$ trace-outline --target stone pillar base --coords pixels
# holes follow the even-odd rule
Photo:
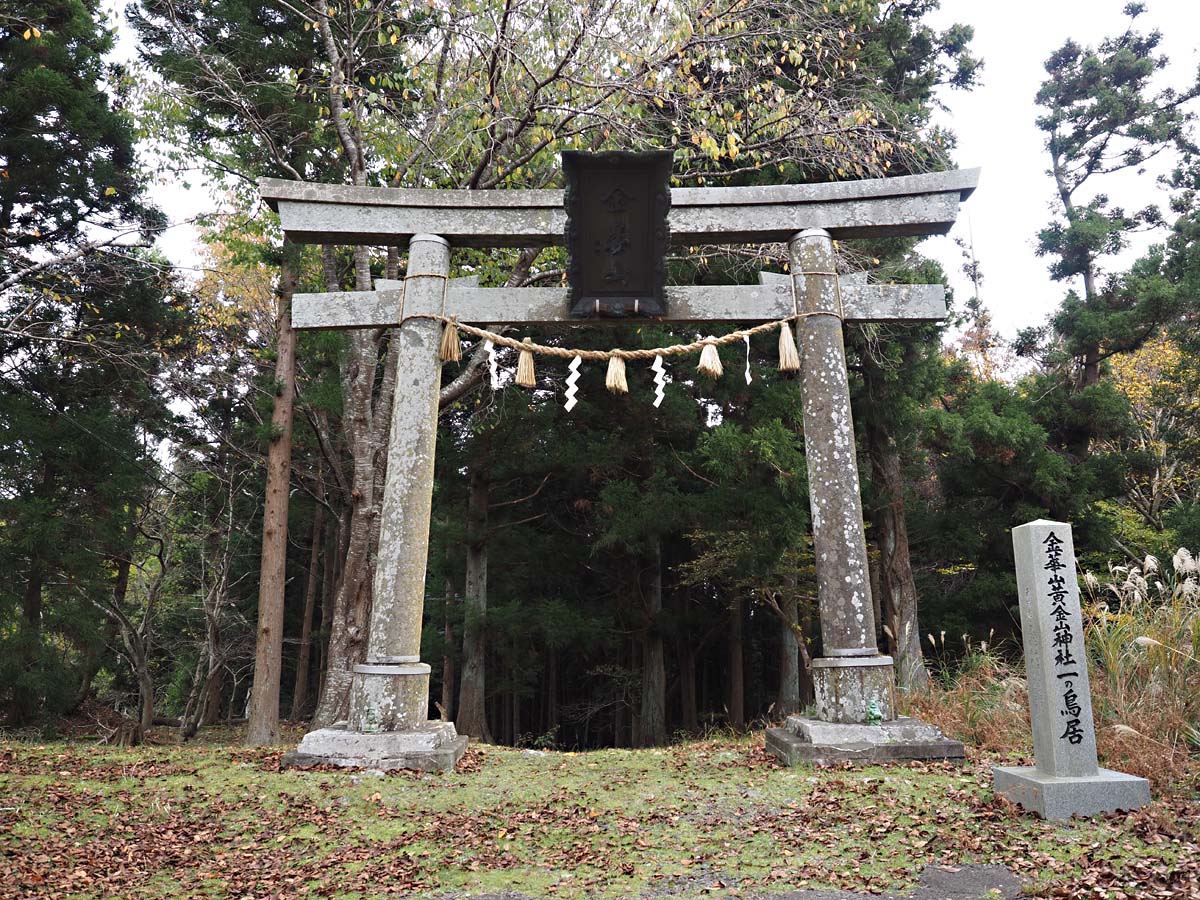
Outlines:
[[[366,734],[347,729],[345,722],[310,732],[305,736],[296,750],[283,756],[283,765],[302,767],[323,765],[382,770],[409,769],[427,771],[447,771],[453,768],[465,752],[469,738],[458,735],[452,722],[429,721],[409,731]]]
[[[918,760],[962,762],[965,755],[962,743],[946,738],[936,727],[911,718],[903,717],[878,725],[829,723],[799,716],[790,716],[784,728],[767,729],[766,748],[787,765],[793,766],[806,763],[827,764],[849,760],[868,764]]]
[[[355,666],[350,696],[349,731],[366,734],[410,731],[423,726],[428,721],[428,695],[431,668],[428,664],[413,662],[397,664],[371,664]]]
[[[1092,776],[1054,776],[1042,773],[1034,767],[993,767],[995,793],[1048,820],[1063,820],[1075,815],[1087,816],[1105,812],[1134,810],[1151,802],[1149,782],[1143,778],[1101,768]]]
[[[817,719],[831,723],[864,724],[876,720],[889,721],[895,717],[893,698],[894,675],[892,658],[888,656],[818,657],[812,663]]]

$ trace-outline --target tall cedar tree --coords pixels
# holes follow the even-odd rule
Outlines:
[[[122,232],[151,234],[163,217],[144,204],[134,163],[132,121],[120,110],[121,69],[104,60],[113,43],[97,2],[32,2],[9,5],[0,16],[0,277],[1,357],[7,360],[0,397],[0,522],[0,548],[5,574],[0,594],[0,633],[8,646],[0,655],[0,690],[11,699],[5,706],[18,721],[69,707],[91,680],[107,632],[97,607],[120,600],[127,587],[135,517],[158,481],[152,447],[171,427],[160,378],[166,357],[179,350],[185,307],[160,265],[113,246],[104,256],[88,257],[88,246]]]
[[[260,175],[302,179],[329,177],[324,162],[335,158],[315,135],[316,105],[303,84],[291,83],[290,72],[314,74],[315,40],[302,17],[284,8],[226,0],[202,7],[149,0],[128,10],[142,40],[145,56],[160,74],[187,99],[169,109],[174,123],[217,178],[232,177],[253,183]],[[291,327],[290,302],[300,275],[300,254],[295,246],[285,246],[274,261],[280,265],[271,415],[266,458],[266,492],[259,591],[257,658],[247,742],[252,745],[277,742],[282,669],[284,612],[295,375],[296,336]]]

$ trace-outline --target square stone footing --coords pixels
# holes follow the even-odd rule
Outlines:
[[[936,727],[908,717],[902,717],[876,725],[832,723],[798,716],[788,717],[785,727],[767,729],[766,748],[787,765],[793,766],[805,763],[826,764],[848,760],[871,764],[920,760],[962,762],[965,755],[963,744],[945,737]]]
[[[995,793],[1046,819],[1055,820],[1069,819],[1073,815],[1089,815],[1120,810],[1127,811],[1139,808],[1150,802],[1149,782],[1143,778],[1101,768],[1095,775],[1087,776],[1064,777],[1047,775],[1032,767],[993,767]]]
[[[404,769],[427,771],[450,771],[463,755],[468,743],[468,736],[459,736],[451,722],[431,721],[412,731],[368,733],[350,731],[344,722],[307,733],[297,748],[283,757],[283,765],[305,767],[325,764],[355,768],[387,770]]]

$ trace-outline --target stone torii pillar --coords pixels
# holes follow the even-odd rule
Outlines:
[[[812,659],[815,717],[789,716],[783,728],[768,729],[766,746],[788,764],[843,760],[964,759],[962,743],[945,738],[936,727],[895,715],[893,658],[878,653],[843,330],[846,313],[831,234],[823,229],[809,229],[792,236],[788,246],[794,291],[799,311],[810,314],[795,323],[801,360],[804,434],[823,657]]]
[[[813,676],[818,719],[830,722],[866,723],[873,715],[887,721],[893,718],[892,687],[894,675],[891,657],[878,655],[875,627],[842,325],[845,317],[831,236],[823,229],[809,229],[794,236],[789,243],[790,266],[799,310],[811,314],[796,323],[803,392],[803,417],[823,657],[813,660]]]
[[[420,661],[420,651],[433,485],[441,364],[438,353],[441,324],[429,319],[404,317],[405,309],[437,309],[446,295],[451,249],[446,239],[430,234],[416,234],[410,239],[408,265],[400,297],[396,383],[387,451],[387,462],[366,661],[354,667],[348,728],[325,728],[308,733],[288,761],[294,764],[333,763],[380,768],[449,769],[464,753],[468,738],[458,735],[452,723],[428,720],[430,666]]]

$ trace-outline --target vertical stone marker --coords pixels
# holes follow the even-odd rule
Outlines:
[[[1067,523],[1039,520],[1012,529],[1036,767],[993,767],[995,792],[1047,819],[1064,819],[1079,815],[1138,808],[1151,800],[1147,780],[1098,767],[1087,662],[1071,526]]]

